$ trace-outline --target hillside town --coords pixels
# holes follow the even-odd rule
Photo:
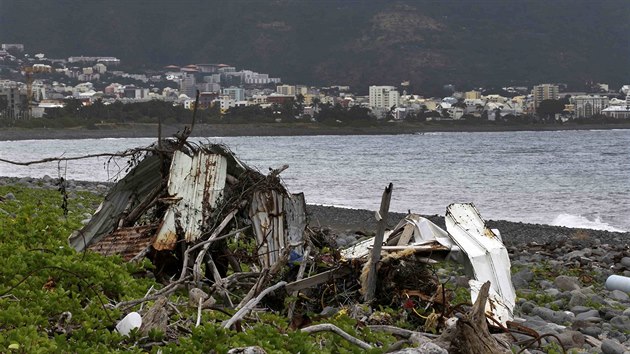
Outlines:
[[[391,121],[415,120],[423,121],[456,120],[517,122],[521,119],[560,122],[583,118],[630,119],[630,84],[615,89],[604,83],[589,83],[589,91],[571,92],[563,83],[541,83],[532,87],[516,86],[489,89],[482,87],[461,91],[452,85],[444,85],[445,97],[428,97],[414,90],[412,83],[406,81],[396,85],[369,85],[368,95],[358,95],[349,86],[339,85],[316,87],[305,84],[287,84],[279,77],[225,64],[192,64],[181,66],[169,65],[157,70],[132,71],[125,69],[119,58],[108,56],[74,56],[59,59],[47,58],[44,53],[31,54],[26,52],[23,44],[2,44],[0,51],[0,119],[18,120],[47,117],[48,111],[65,107],[69,100],[79,100],[84,107],[99,102],[106,105],[116,102],[133,103],[160,100],[189,109],[204,109],[216,109],[221,116],[237,108],[254,106],[275,111],[286,105],[296,105],[299,109],[291,112],[294,118],[316,120],[319,112],[325,106],[348,110],[359,106],[373,118]]]

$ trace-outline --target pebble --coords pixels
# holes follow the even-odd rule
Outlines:
[[[10,192],[4,195],[6,196],[2,197],[6,200],[15,200],[16,198],[14,194]]]
[[[561,276],[556,277],[554,281],[555,286],[560,290],[565,291],[579,290],[580,288],[579,281],[577,277],[563,275],[559,275]]]
[[[601,349],[604,354],[623,354],[625,350],[625,348],[618,342],[612,339],[606,339],[602,341]]]
[[[626,302],[630,299],[630,295],[629,297],[628,294],[620,290],[612,290],[609,297],[615,300]]]

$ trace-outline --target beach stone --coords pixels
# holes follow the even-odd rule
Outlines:
[[[576,315],[575,320],[583,320],[588,321],[589,318],[596,318],[600,320],[601,320],[601,318],[598,310],[594,309],[588,311],[580,313]]]
[[[617,316],[613,317],[610,321],[610,324],[619,329],[625,331],[630,331],[630,317],[621,315],[622,316]]]
[[[559,275],[561,276],[556,277],[554,281],[555,286],[560,290],[564,291],[579,290],[580,288],[579,281],[577,277],[567,276],[563,275]]]
[[[580,331],[581,333],[597,338],[602,334],[602,330],[600,327],[596,326],[588,326],[590,327],[581,328]]]
[[[570,307],[570,311],[577,315],[584,312],[592,310],[592,308],[585,306],[572,306],[574,307]]]
[[[532,314],[538,316],[544,320],[558,324],[562,324],[564,323],[571,322],[574,318],[573,314],[568,313],[560,311],[555,311],[548,308],[542,307],[536,307],[532,310]]]
[[[618,341],[611,339],[606,339],[602,341],[601,349],[604,354],[623,354],[625,350],[624,346],[621,345]]]
[[[585,342],[585,338],[583,334],[577,331],[566,331],[557,336],[565,348],[583,348]]]
[[[626,268],[630,268],[630,257],[623,257],[620,261],[619,263],[624,267]]]
[[[629,297],[628,294],[620,290],[612,290],[609,297],[615,300],[626,302],[630,299],[630,295]]]
[[[626,308],[623,312],[622,314],[625,316],[630,316],[630,307],[628,308]]]
[[[512,276],[512,283],[515,289],[519,289],[528,287],[529,282],[533,280],[534,276],[534,274],[529,268],[525,268],[518,272],[513,275]]]
[[[539,283],[540,287],[543,289],[553,288],[554,287],[553,283],[547,280],[541,280]]]
[[[556,297],[557,296],[561,293],[560,292],[558,289],[552,288],[548,288],[550,289],[545,289],[544,292],[548,295]]]
[[[532,313],[532,312],[536,306],[533,302],[529,301],[525,301],[521,306],[521,310],[525,313],[527,314]]]
[[[569,308],[577,307],[580,306],[584,306],[588,301],[589,303],[589,297],[582,292],[578,291],[574,291],[571,293],[571,297],[568,304]]]
[[[5,193],[4,199],[9,200],[15,200],[16,198],[14,194],[10,192],[6,194]]]

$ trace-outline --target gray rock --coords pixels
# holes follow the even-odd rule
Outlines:
[[[578,278],[570,276],[561,275],[557,277],[556,277],[554,281],[555,286],[560,290],[564,291],[579,290],[580,286]]]
[[[585,338],[583,334],[577,331],[566,331],[561,333],[558,337],[565,348],[582,348],[585,343]]]
[[[592,308],[585,306],[574,306],[570,308],[570,311],[577,315],[584,312],[592,310]]]
[[[601,318],[598,310],[593,309],[588,311],[577,314],[575,318],[577,320],[587,320],[590,318],[597,318],[601,320]]]
[[[4,199],[9,200],[15,200],[16,198],[14,194],[10,192],[6,194],[5,193]]]
[[[630,307],[628,308],[626,308],[623,312],[622,314],[626,316],[630,316]]]
[[[521,305],[521,310],[525,313],[527,314],[532,313],[533,309],[537,306],[533,303],[534,302],[528,301]]]
[[[541,280],[539,284],[542,289],[554,288],[552,287],[554,287],[553,283],[547,280]]]
[[[555,311],[547,308],[541,307],[535,307],[532,311],[532,315],[536,315],[545,320],[551,322],[558,324],[563,324],[568,322],[572,322],[574,318],[573,314],[568,313],[560,311]]]
[[[571,293],[571,297],[568,304],[569,308],[577,307],[586,305],[589,301],[589,297],[583,293],[579,291],[574,291],[572,292]]]
[[[626,302],[629,300],[630,300],[630,296],[628,296],[628,294],[620,290],[612,290],[609,297],[615,300]]]
[[[601,349],[604,354],[623,354],[625,350],[625,349],[620,343],[615,340],[611,339],[606,339],[602,341]]]
[[[602,330],[600,327],[596,326],[590,326],[588,327],[587,327],[580,329],[580,332],[586,335],[588,335],[597,338],[602,334]]]
[[[630,269],[630,257],[624,257],[620,260],[620,264],[624,267],[628,269]]]
[[[549,289],[545,289],[544,292],[549,295],[552,296],[556,297],[557,296],[561,293],[560,292],[558,289],[552,288],[547,288]]]
[[[53,181],[53,178],[52,177],[48,175],[44,175],[42,178],[43,181],[49,183]]]
[[[512,282],[515,289],[519,289],[528,287],[529,282],[533,280],[534,276],[534,274],[529,268],[525,268],[518,272],[513,275],[512,276]]]
[[[622,315],[614,317],[610,320],[610,324],[615,327],[623,331],[630,331],[630,317]]]

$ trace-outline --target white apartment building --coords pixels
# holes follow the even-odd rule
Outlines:
[[[369,105],[371,109],[389,109],[393,106],[397,106],[400,96],[398,92],[395,87],[391,86],[369,86]]]
[[[552,84],[543,84],[535,86],[532,91],[532,94],[534,98],[534,108],[538,108],[540,104],[543,100],[549,100],[547,99],[557,100],[559,97],[559,86]]]
[[[582,95],[578,96],[571,97],[570,102],[574,105],[575,117],[578,118],[588,118],[601,113],[603,109],[607,108],[609,105],[609,98],[605,96],[593,95]]]
[[[276,88],[276,92],[281,95],[290,96],[295,96],[296,94],[296,87],[292,85],[278,85]]]

